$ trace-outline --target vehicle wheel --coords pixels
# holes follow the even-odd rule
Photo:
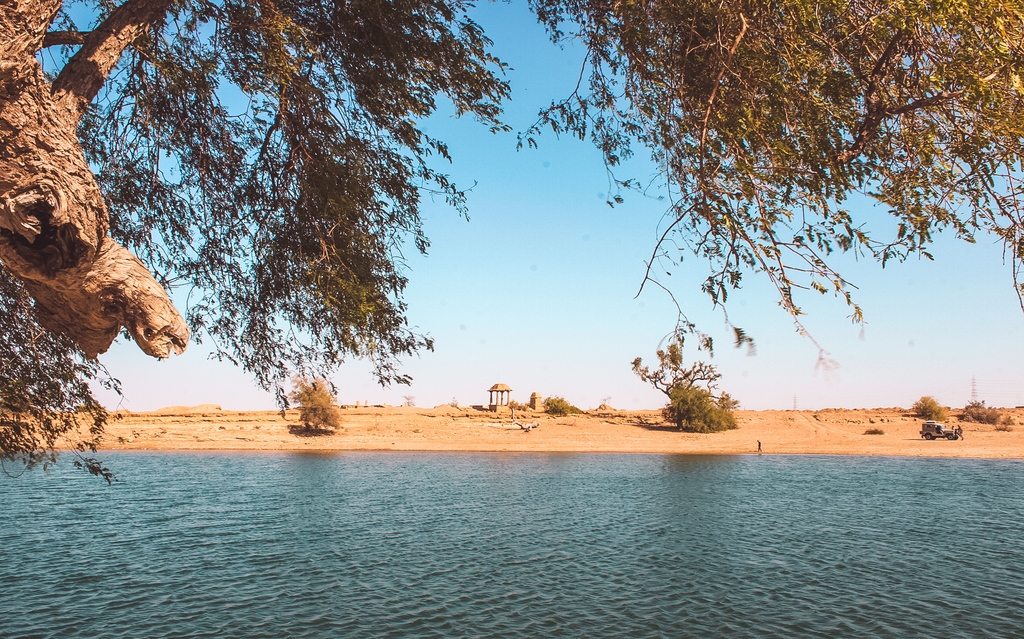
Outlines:
[[[947,436],[947,439],[951,441],[956,441],[957,439],[957,435],[953,434]]]
[[[930,433],[925,433],[924,436],[925,439],[930,441],[934,439],[934,435]]]

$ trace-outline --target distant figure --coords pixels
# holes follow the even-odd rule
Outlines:
[[[758,447],[758,452],[761,453],[762,451],[762,444],[760,440],[757,441]]]

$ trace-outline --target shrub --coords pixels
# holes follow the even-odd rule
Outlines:
[[[946,420],[947,416],[947,411],[932,396],[923,396],[911,407],[916,415],[927,420],[942,421]]]
[[[984,401],[974,401],[968,403],[965,407],[961,416],[962,420],[966,421],[996,425],[1000,423],[1000,414],[998,410],[994,408],[986,408]]]
[[[509,400],[508,405],[511,409],[518,411],[525,411],[530,410],[529,405],[518,402],[514,400]]]
[[[447,404],[450,406],[454,408],[459,408],[460,406],[458,401],[457,398],[453,397],[451,401]]]
[[[684,432],[705,433],[719,432],[738,428],[735,418],[729,410],[723,408],[719,405],[720,399],[714,397],[710,391],[695,386],[677,385],[670,390],[669,403],[663,410],[664,418],[673,423]]]
[[[1012,432],[1014,429],[1012,424],[1012,420],[1007,420],[995,426],[996,431],[1008,432]]]
[[[883,435],[886,433],[882,429],[878,428],[870,428],[863,433],[866,435]]]
[[[564,416],[583,413],[583,411],[567,402],[564,398],[557,396],[547,397],[543,402],[543,405],[546,413],[555,416]]]
[[[298,376],[293,379],[294,390],[289,395],[289,400],[298,404],[300,408],[300,420],[306,430],[318,429],[335,430],[341,426],[341,414],[336,404],[336,396],[330,389],[329,383],[323,378],[310,379],[302,376]]]

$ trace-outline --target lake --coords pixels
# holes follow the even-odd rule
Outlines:
[[[0,560],[0,637],[589,637],[626,635],[641,637],[1024,637],[1024,463],[1017,461],[805,456],[716,456],[500,453],[124,453],[103,455],[122,481],[111,486],[71,467],[70,454],[54,470],[0,478]]]

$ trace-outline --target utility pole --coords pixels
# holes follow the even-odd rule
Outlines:
[[[971,403],[977,402],[977,390],[976,377],[972,375],[971,392]]]
[[[797,405],[797,397],[798,396],[794,395],[793,400],[793,409],[794,411],[798,410]]]

